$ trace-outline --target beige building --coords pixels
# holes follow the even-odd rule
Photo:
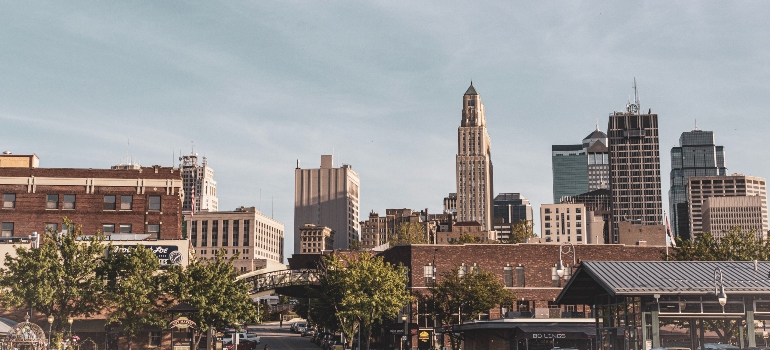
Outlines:
[[[405,208],[399,209],[386,209],[386,215],[381,217],[375,212],[371,210],[368,221],[361,221],[361,244],[362,248],[373,248],[388,242],[395,233],[399,224],[404,223],[421,223],[425,228],[426,235],[426,240],[431,240],[427,236],[429,232],[427,213],[427,209],[423,211],[417,211]]]
[[[319,254],[324,251],[333,250],[334,241],[333,237],[334,233],[330,228],[323,226],[318,226],[311,224],[306,224],[299,228],[300,232],[301,248],[301,253],[306,254]]]
[[[218,201],[216,189],[216,181],[214,181],[214,170],[208,166],[206,157],[202,157],[202,165],[199,165],[197,152],[178,159],[183,162],[180,166],[184,185],[184,193],[183,212],[188,213],[192,211],[196,213],[200,211],[218,211]]]
[[[237,254],[241,254],[236,264],[236,269],[241,272],[248,272],[265,267],[265,260],[282,263],[284,259],[284,224],[264,215],[253,207],[240,207],[233,211],[199,212],[192,215],[185,215],[187,234],[198,257],[212,260],[220,249],[225,249],[227,258]]]
[[[452,225],[451,231],[445,232],[437,232],[436,235],[437,240],[436,244],[450,244],[457,241],[465,234],[469,235],[474,238],[476,243],[488,243],[497,241],[498,239],[497,231],[491,230],[483,230],[480,223],[476,221],[471,221],[469,222],[457,222]]]
[[[755,231],[758,239],[762,239],[765,233],[763,233],[763,206],[760,196],[743,196],[741,197],[711,197],[706,199],[703,203],[702,210],[703,232],[710,232],[716,237],[722,237],[726,232],[735,227],[740,227],[743,231],[748,232]]]
[[[35,154],[29,155],[15,155],[8,151],[4,151],[0,156],[0,168],[37,168],[39,165],[39,158]]]
[[[718,176],[692,177],[688,178],[688,187],[687,192],[689,205],[690,231],[696,235],[705,231],[703,227],[703,205],[706,199],[713,197],[734,197],[755,196],[759,197],[761,202],[762,222],[761,230],[763,237],[766,237],[768,229],[767,203],[766,196],[766,182],[764,178],[743,175],[741,174],[734,174],[729,176]]]
[[[301,253],[301,245],[300,228],[309,223],[320,226],[327,226],[335,232],[334,249],[347,249],[353,241],[360,240],[359,211],[359,194],[360,180],[358,175],[350,165],[345,164],[337,168],[333,167],[333,155],[321,155],[321,168],[307,169],[301,169],[298,160],[295,172],[294,246],[294,253]]]
[[[578,204],[564,203],[562,204],[543,204],[540,211],[541,225],[541,233],[544,241],[553,243],[568,242],[575,244],[590,244],[587,233],[587,220],[585,204]]]
[[[666,246],[666,229],[664,225],[642,225],[626,221],[618,222],[618,233],[619,239],[618,244],[631,245],[660,246]]]
[[[493,169],[491,159],[491,150],[490,139],[487,131],[484,107],[479,95],[472,84],[463,96],[463,104],[461,125],[458,129],[458,152],[456,158],[456,177],[457,199],[456,206],[458,222],[476,221],[480,223],[483,231],[491,229],[494,197],[493,186]]]

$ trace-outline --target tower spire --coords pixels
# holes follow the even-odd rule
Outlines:
[[[465,93],[464,95],[478,95],[478,94],[475,89],[472,83],[472,79],[469,87]]]

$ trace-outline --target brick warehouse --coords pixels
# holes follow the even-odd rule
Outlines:
[[[435,258],[436,274],[440,280],[442,274],[456,266],[463,266],[466,273],[475,268],[493,272],[504,285],[516,294],[517,304],[508,309],[491,310],[483,319],[515,318],[546,319],[579,318],[590,317],[590,305],[556,305],[555,299],[566,284],[565,278],[559,278],[556,267],[563,248],[562,260],[565,267],[569,264],[572,269],[566,269],[566,274],[574,270],[572,253],[567,252],[569,247],[551,244],[467,244],[465,245],[415,245],[395,246],[379,254],[387,261],[396,264],[401,263],[409,268],[410,287],[413,292],[427,291],[427,285],[432,279],[432,268]],[[665,259],[665,247],[613,245],[574,245],[574,259],[578,264],[582,261],[656,261]],[[428,332],[432,335],[434,325],[431,316],[423,314],[419,311],[421,306],[414,304],[410,313],[411,344],[419,344],[417,332]],[[390,326],[390,342],[395,342],[402,332],[403,324],[398,321]],[[423,343],[414,348],[422,348]]]
[[[86,235],[100,231],[106,234],[149,234],[149,239],[181,239],[181,202],[183,195],[181,174],[178,169],[157,166],[147,167],[135,167],[131,168],[94,169],[40,168],[0,168],[0,192],[3,202],[0,212],[0,221],[2,225],[2,236],[28,236],[33,232],[43,232],[48,228],[61,230],[62,217],[66,216],[80,226]]]

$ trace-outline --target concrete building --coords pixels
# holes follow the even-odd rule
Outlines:
[[[499,239],[511,239],[512,226],[517,224],[521,221],[533,221],[533,210],[530,202],[519,193],[500,193],[494,198],[493,219],[493,229],[498,232]]]
[[[557,243],[564,242],[569,242],[575,244],[589,244],[589,237],[586,233],[587,221],[585,204],[574,204],[564,203],[562,204],[543,204],[540,210],[541,228],[542,238],[547,242]]]
[[[240,207],[232,211],[200,212],[193,215],[185,215],[187,233],[198,257],[205,259],[213,259],[219,250],[225,249],[225,257],[231,257],[238,253],[240,257],[236,262],[235,267],[240,272],[248,272],[260,269],[265,266],[267,260],[282,263],[284,259],[284,224],[264,215],[253,207]]]
[[[679,146],[671,148],[671,165],[669,197],[669,210],[670,224],[675,236],[684,239],[691,239],[689,212],[689,206],[687,194],[688,178],[694,176],[726,176],[725,155],[723,146],[716,146],[713,132],[696,129],[682,133],[679,139]]]
[[[763,229],[762,199],[758,196],[743,196],[741,197],[711,197],[704,200],[702,208],[703,232],[710,232],[716,237],[721,237],[730,230],[737,227],[746,232],[755,232],[758,239],[764,238]]]
[[[457,193],[449,193],[449,195],[443,199],[443,213],[450,214],[454,217],[456,218],[457,214]]]
[[[2,236],[29,236],[31,232],[60,231],[62,227],[62,217],[66,216],[76,224],[81,225],[84,235],[99,232],[122,239],[130,236],[134,239],[181,239],[181,202],[183,197],[182,180],[179,170],[167,167],[154,166],[131,169],[83,169],[16,167],[0,168],[0,192],[3,202],[0,211],[0,222],[2,226]]]
[[[618,223],[625,221],[643,225],[661,225],[663,220],[658,129],[658,116],[649,111],[642,115],[634,81],[635,98],[633,103],[628,103],[625,112],[615,112],[609,116],[608,136],[609,140],[610,183],[612,212],[611,217],[611,239],[609,243],[619,243]]]
[[[496,231],[492,230],[490,231],[484,230],[479,222],[475,221],[471,221],[467,222],[457,222],[452,226],[452,230],[447,232],[436,232],[437,240],[437,244],[448,244],[457,242],[463,235],[467,234],[474,238],[476,243],[488,243],[497,241],[499,238]]]
[[[319,254],[325,251],[333,250],[334,241],[333,237],[334,233],[330,228],[323,226],[318,226],[311,224],[306,224],[300,227],[301,248],[301,253],[306,254]]]
[[[553,195],[554,203],[560,203],[560,198],[588,192],[588,162],[586,150],[579,144],[574,145],[552,145]]]
[[[299,160],[295,172],[294,243],[294,252],[297,253],[301,251],[300,227],[309,224],[328,227],[335,232],[334,249],[346,249],[350,247],[351,242],[359,240],[360,229],[359,222],[359,194],[360,180],[358,175],[350,165],[344,164],[338,168],[334,168],[332,155],[321,155],[321,168],[305,169],[299,168]]]
[[[461,125],[458,129],[458,150],[456,158],[457,221],[476,221],[480,223],[484,231],[491,229],[492,225],[493,193],[493,168],[491,158],[491,150],[490,139],[487,131],[484,107],[479,95],[471,83],[463,97],[463,104]]]
[[[622,221],[618,223],[618,230],[619,244],[630,245],[637,245],[658,246],[663,247],[667,244],[666,237],[666,229],[664,225],[642,225],[626,221]]]
[[[607,189],[599,189],[574,196],[562,197],[562,204],[568,203],[577,204],[584,204],[586,208],[587,228],[587,239],[592,244],[608,244],[610,241],[610,233],[609,226],[611,210],[610,199],[610,191]]]
[[[588,165],[588,191],[609,188],[609,168],[608,139],[606,134],[600,130],[597,123],[596,129],[583,140],[582,145],[587,155]]]
[[[199,165],[197,153],[179,157],[181,163],[180,167],[184,184],[185,197],[182,210],[186,213],[192,212],[196,213],[202,211],[218,211],[218,202],[216,190],[216,181],[214,181],[214,172],[212,168],[207,165],[207,158],[202,156],[202,164]]]
[[[762,226],[761,230],[764,239],[767,236],[768,224],[766,190],[766,182],[764,178],[750,176],[746,176],[741,174],[734,174],[730,176],[709,176],[703,177],[693,176],[688,178],[688,185],[687,189],[689,206],[690,231],[694,235],[704,232],[703,221],[703,205],[706,200],[713,197],[737,197],[756,196],[760,198],[761,204]]]
[[[421,211],[405,208],[399,209],[386,209],[386,216],[379,216],[377,212],[371,211],[368,220],[361,222],[361,244],[362,248],[373,248],[386,243],[395,235],[399,225],[403,223],[419,223],[425,230],[426,240],[431,241],[430,233],[434,233],[441,230],[441,225],[447,218],[451,218],[451,214],[435,214],[429,215],[427,209]]]

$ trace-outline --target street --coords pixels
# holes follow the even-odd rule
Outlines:
[[[266,344],[269,350],[299,349],[314,350],[318,350],[321,348],[310,341],[310,337],[302,337],[298,334],[290,332],[289,330],[291,323],[284,321],[283,328],[279,328],[279,325],[276,321],[275,323],[263,324],[257,326],[256,331],[261,338],[261,344],[257,345],[257,350],[263,350]]]

